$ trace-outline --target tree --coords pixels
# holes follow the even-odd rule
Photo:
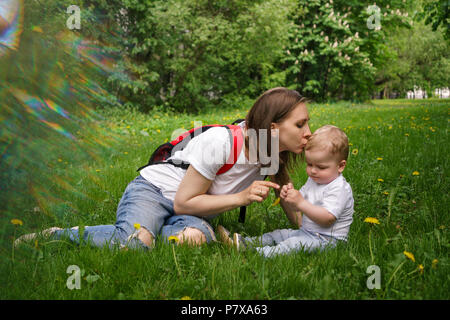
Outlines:
[[[290,43],[286,48],[283,68],[287,71],[286,79],[289,86],[298,90],[307,96],[316,100],[325,100],[330,98],[363,100],[369,97],[373,89],[375,72],[388,59],[388,52],[384,43],[385,36],[394,25],[405,25],[408,20],[406,13],[399,11],[407,7],[403,1],[383,1],[375,6],[370,1],[316,0],[299,0],[297,9],[292,18],[294,24],[290,31]]]
[[[384,67],[377,72],[377,80],[382,83],[382,88],[386,91],[396,91],[403,95],[409,90],[412,90],[416,86],[421,87],[427,91],[429,97],[431,97],[434,88],[438,88],[447,87],[450,82],[450,51],[442,33],[439,31],[433,31],[432,27],[419,20],[415,21],[411,29],[405,29],[399,28],[387,39],[387,45],[391,53],[391,57],[387,62]]]
[[[130,0],[123,0],[122,5],[126,13],[120,19],[127,33],[124,44],[127,49],[127,56],[122,65],[124,71],[132,75],[126,79],[113,79],[130,102],[139,104],[147,110],[156,105],[168,105],[179,110],[196,111],[208,106],[219,103],[231,95],[253,95],[260,92],[263,76],[281,54],[281,49],[287,38],[288,23],[287,16],[292,5],[292,0],[269,0],[263,1],[223,0],[219,1],[201,0],[156,0],[152,1]]]
[[[425,20],[425,25],[431,25],[434,32],[441,26],[442,26],[446,40],[450,40],[450,2],[447,0],[423,0],[423,11],[417,14],[418,19]]]

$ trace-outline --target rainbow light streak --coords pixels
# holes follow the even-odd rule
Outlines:
[[[52,101],[48,99],[43,99],[43,100],[46,104],[46,106],[55,112],[67,119],[69,119],[69,117],[68,112],[58,105]]]
[[[29,95],[22,90],[18,89],[9,89],[13,94],[22,104],[27,112],[38,118],[38,120],[45,124],[59,133],[71,139],[75,139],[75,137],[60,125],[56,123],[45,120],[44,113],[45,113],[44,108],[49,109],[57,113],[67,119],[69,119],[67,112],[56,104],[49,100],[43,100]]]
[[[23,30],[23,12],[24,8],[23,4],[23,0],[0,0],[4,3],[0,4],[4,10],[0,10],[0,13],[10,26],[0,35],[0,55],[6,54],[6,48],[12,49],[17,51],[20,41],[20,36]]]
[[[59,124],[47,121],[43,119],[39,119],[39,120],[47,125],[51,128],[58,132],[58,133],[62,134],[67,137],[73,140],[75,140],[75,137],[69,132],[59,125]]]
[[[114,55],[105,51],[119,51],[114,48],[105,46],[101,46],[97,45],[98,41],[93,41],[79,37],[74,36],[74,32],[63,31],[58,34],[56,38],[60,40],[65,45],[68,50],[68,53],[78,58],[82,58],[88,61],[106,73],[110,73],[114,71],[115,65]]]

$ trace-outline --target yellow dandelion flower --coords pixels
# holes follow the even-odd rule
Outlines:
[[[102,171],[99,169],[94,170],[97,172],[98,172]]]
[[[420,174],[418,171],[414,171],[412,174],[412,175],[417,176]]]
[[[432,262],[432,268],[435,269],[436,269],[437,263],[438,263],[438,259],[434,259]]]
[[[179,238],[175,236],[169,236],[168,239],[169,241],[174,240],[175,242],[179,242]]]
[[[142,227],[141,226],[139,223],[135,223],[134,226],[135,229],[138,230]]]
[[[389,192],[385,191],[382,193],[385,195],[389,195]]]
[[[192,300],[192,298],[188,296],[184,296],[180,299],[183,300]]]
[[[161,132],[160,129],[155,130],[158,132],[156,133],[160,133]]]
[[[422,274],[424,270],[424,266],[421,264],[419,264],[418,267],[420,274]]]
[[[380,178],[378,178],[377,181],[380,182],[384,182],[384,180]]]
[[[355,157],[358,153],[358,149],[353,149],[352,151],[352,155],[355,155]]]
[[[13,225],[21,225],[19,226],[23,225],[23,221],[19,219],[12,219],[11,222]]]
[[[409,133],[405,133],[405,136],[409,136]]]
[[[380,224],[379,220],[376,218],[372,217],[369,217],[365,218],[364,222],[372,224]]]
[[[279,197],[272,203],[271,207],[278,205],[280,202],[280,197]]]
[[[129,152],[124,152],[125,155],[129,154],[127,153]]]
[[[415,258],[413,254],[410,252],[404,251],[403,253],[406,257],[414,262],[415,262]]]
[[[382,157],[378,157],[377,160],[380,161],[384,159]]]
[[[59,158],[58,157],[58,162],[62,162],[63,160]]]

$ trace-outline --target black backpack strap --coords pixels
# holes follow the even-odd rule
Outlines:
[[[246,210],[246,206],[241,206],[240,208],[240,212],[238,222],[243,223],[245,222]],[[267,175],[266,175],[263,180],[265,180],[267,177]]]
[[[246,120],[244,119],[239,119],[235,120],[232,124],[233,125],[239,124],[240,123]]]
[[[240,213],[238,222],[243,223],[245,222],[246,208],[246,206],[241,206],[240,209]]]

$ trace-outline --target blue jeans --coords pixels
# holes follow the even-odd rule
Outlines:
[[[261,236],[243,238],[248,247],[254,247],[262,255],[266,257],[271,257],[280,254],[285,254],[302,250],[309,251],[317,249],[321,250],[327,247],[335,247],[338,240],[332,237],[322,235],[318,233],[314,233],[302,228],[298,229],[277,229],[272,232],[266,233]]]
[[[159,234],[166,240],[171,236],[175,236],[186,228],[195,228],[201,231],[205,235],[207,242],[215,241],[215,237],[213,229],[210,224],[203,219],[195,216],[187,215],[175,215],[172,201],[164,197],[159,189],[141,176],[140,175],[128,184],[118,205],[116,221],[115,225],[108,225],[86,226],[81,236],[79,227],[70,228],[56,231],[51,237],[58,239],[63,238],[67,238],[76,243],[80,243],[80,239],[93,245],[99,247],[107,246],[111,248],[115,246],[133,248],[148,248],[137,236],[137,230],[134,224],[139,224],[141,228],[144,228],[150,232],[155,240]]]

